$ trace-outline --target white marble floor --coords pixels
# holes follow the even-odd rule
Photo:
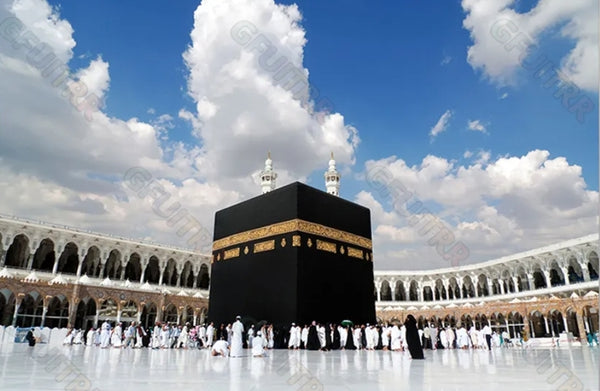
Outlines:
[[[41,345],[31,348],[22,343],[0,347],[0,390],[85,390],[106,391],[110,390],[145,391],[196,390],[229,390],[233,391],[270,390],[306,391],[311,390],[461,390],[599,390],[600,349],[584,347],[570,348],[495,349],[491,352],[453,350],[425,351],[426,360],[411,360],[408,354],[379,351],[350,351],[316,352],[276,350],[265,358],[233,358],[211,357],[206,350],[121,350],[79,346],[65,347],[52,347]]]

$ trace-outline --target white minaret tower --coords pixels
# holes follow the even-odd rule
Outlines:
[[[331,154],[331,158],[329,162],[329,166],[328,170],[324,173],[326,189],[327,193],[335,196],[339,196],[340,181],[341,175],[337,170],[336,171],[334,156],[332,151]]]
[[[271,157],[269,151],[267,158],[265,162],[265,166],[264,170],[262,170],[260,174],[261,178],[261,183],[262,193],[264,194],[273,190],[276,188],[277,173],[273,170]]]

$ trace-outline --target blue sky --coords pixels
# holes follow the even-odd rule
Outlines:
[[[281,185],[299,179],[322,189],[329,149],[335,153],[343,176],[341,196],[372,208],[375,243],[379,245],[383,268],[406,266],[407,259],[428,258],[430,268],[446,265],[392,208],[390,201],[365,181],[369,166],[385,165],[465,243],[471,241],[471,261],[483,260],[594,232],[597,222],[598,168],[598,71],[597,38],[587,33],[590,25],[597,25],[597,4],[591,0],[571,8],[556,2],[480,0],[400,2],[284,1],[223,1],[224,14],[217,1],[150,1],[139,3],[55,1],[30,0],[4,1],[2,9],[19,17],[27,25],[41,19],[46,30],[30,27],[43,40],[57,30],[63,42],[51,42],[65,56],[74,75],[88,68],[88,88],[103,98],[102,118],[83,125],[66,115],[55,122],[85,128],[82,132],[100,132],[101,126],[109,126],[115,145],[94,133],[87,138],[100,150],[95,156],[119,155],[110,168],[86,160],[83,144],[73,143],[75,154],[66,149],[52,170],[42,157],[20,168],[19,153],[4,152],[6,169],[0,178],[11,185],[26,176],[40,182],[40,186],[65,195],[65,199],[42,208],[5,196],[6,213],[51,220],[64,219],[70,224],[178,243],[159,218],[143,229],[137,224],[113,224],[131,212],[131,221],[145,221],[153,212],[119,188],[119,176],[129,164],[142,164],[178,199],[202,216],[203,224],[210,228],[212,213],[222,207],[259,193],[251,178],[261,168],[266,150],[271,150]],[[230,28],[238,20],[248,20],[264,32],[281,53],[307,71],[310,85],[334,104],[331,111],[344,117],[329,128],[291,109],[273,83],[268,93],[259,84],[273,78],[254,61],[242,62],[251,52],[231,41]],[[582,123],[554,96],[558,87],[545,88],[540,78],[514,61],[515,54],[494,40],[490,28],[496,20],[512,20],[519,32],[525,32],[551,63],[549,70],[560,70],[581,90],[575,100],[585,97],[594,105]],[[520,208],[529,203],[545,206],[528,218],[538,222],[529,227]],[[251,75],[234,82],[220,80],[226,70]],[[0,134],[5,145],[13,141],[8,120]],[[141,137],[141,129],[151,133],[141,148],[127,137]],[[82,204],[76,215],[66,211],[73,198]],[[263,111],[260,97],[281,103]],[[31,137],[45,129],[21,123]],[[52,148],[46,144],[31,148],[43,157]],[[99,211],[93,219],[85,218],[86,204]],[[6,47],[0,52],[8,58],[23,55]],[[54,107],[33,90],[27,92],[49,107]],[[444,195],[445,186],[458,194]],[[77,171],[78,158],[87,162]],[[548,228],[555,217],[558,228]],[[1,72],[15,72],[6,66]]]
[[[571,164],[582,166],[584,178],[591,189],[598,189],[598,152],[597,109],[587,115],[583,125],[554,97],[555,89],[545,89],[532,72],[520,70],[518,86],[501,87],[487,81],[480,71],[473,70],[466,60],[466,48],[473,43],[462,24],[465,14],[459,2],[388,2],[376,8],[369,2],[323,2],[296,2],[303,15],[302,25],[306,31],[307,41],[304,64],[310,71],[310,83],[333,102],[335,110],[341,112],[349,123],[359,129],[362,142],[356,153],[357,164],[395,154],[410,164],[419,164],[426,154],[434,154],[461,161],[465,151],[487,150],[494,156],[521,155],[532,149],[547,149],[553,157],[565,156]],[[181,107],[193,108],[194,104],[186,92],[187,71],[181,55],[190,43],[189,33],[193,26],[193,12],[199,3],[192,1],[175,2],[149,1],[142,7],[133,3],[119,4],[118,8],[111,2],[88,3],[51,1],[75,29],[74,37],[78,43],[72,64],[76,69],[99,54],[110,63],[111,86],[106,98],[106,112],[118,117],[136,117],[150,122],[154,116],[147,109],[176,116]],[[551,42],[543,42],[542,49],[557,65],[570,48],[559,39]],[[447,109],[453,110],[453,117],[446,131],[432,142],[427,132]],[[190,126],[186,121],[177,120],[170,139],[193,143],[198,142],[190,136]],[[467,121],[476,119],[487,125],[487,134],[477,134],[467,130]],[[343,191],[349,198],[361,186],[353,183]],[[310,180],[320,185],[322,175],[318,172]],[[598,107],[597,93],[586,92]],[[519,9],[526,9],[532,2],[519,2]],[[505,92],[508,98],[500,99]]]

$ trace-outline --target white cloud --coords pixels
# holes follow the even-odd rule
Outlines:
[[[445,131],[448,125],[450,119],[452,115],[452,111],[448,109],[441,116],[436,123],[430,130],[429,136],[430,135],[432,139],[436,137],[439,134]]]
[[[439,157],[428,155],[419,165],[409,166],[402,160],[394,157],[366,162],[367,184],[377,176],[391,183],[390,187],[373,186],[370,196],[362,192],[360,199],[371,199],[369,206],[373,211],[374,242],[377,246],[376,267],[384,269],[403,268],[419,269],[452,266],[427,242],[435,232],[424,233],[421,226],[415,224],[414,212],[406,213],[407,208],[417,208],[419,202],[440,220],[436,221],[451,231],[456,241],[462,241],[471,251],[467,264],[530,249],[595,232],[598,218],[598,192],[588,190],[579,166],[569,164],[564,157],[550,158],[548,151],[534,150],[520,157],[508,156],[491,159],[490,151],[479,151],[474,162],[462,166]],[[390,194],[412,194],[409,200],[394,200]],[[407,249],[405,258],[397,252],[398,246]],[[465,151],[465,158],[474,157],[473,152]],[[434,224],[436,220],[431,216],[428,221]]]
[[[507,99],[506,98],[510,95],[507,92],[505,92],[498,98],[501,100]]]
[[[479,69],[494,82],[503,85],[515,84],[517,71],[520,67],[522,55],[526,46],[533,48],[538,45],[555,42],[567,38],[572,44],[572,49],[554,66],[562,71],[565,76],[581,88],[592,91],[598,91],[598,2],[586,0],[563,1],[559,0],[541,0],[527,13],[518,13],[512,7],[515,0],[462,0],[462,8],[467,14],[462,24],[470,33],[473,45],[469,47],[467,60],[474,69]],[[552,34],[552,28],[560,27],[559,34]],[[534,51],[531,55],[537,58],[540,53]]]
[[[189,93],[196,103],[196,113],[182,112],[179,116],[191,120],[202,146],[201,153],[196,163],[202,175],[209,179],[224,175],[236,177],[249,176],[249,167],[256,167],[257,157],[265,155],[268,150],[272,151],[278,170],[287,172],[290,179],[305,176],[314,170],[322,168],[332,150],[340,164],[353,164],[355,149],[360,141],[356,129],[346,123],[343,115],[336,113],[322,113],[311,107],[312,103],[297,97],[308,95],[307,70],[302,64],[306,33],[300,25],[301,15],[296,5],[276,5],[273,0],[237,1],[205,0],[196,11],[191,47],[183,54],[189,70],[188,85]],[[288,64],[298,72],[298,84],[292,88],[286,88],[286,78],[280,81],[283,67],[279,61]],[[241,27],[251,37],[247,43],[237,31]],[[272,48],[264,56],[260,52],[267,47]],[[279,64],[270,69],[269,64]]]
[[[452,61],[452,57],[447,55],[446,57],[445,55],[440,64],[440,65],[444,66],[448,64]]]
[[[0,197],[2,212],[126,236],[150,238],[168,244],[187,245],[153,210],[151,199],[138,196],[123,186],[123,176],[131,167],[143,167],[152,176],[154,183],[170,195],[169,203],[178,202],[212,232],[214,211],[261,192],[252,178],[261,167],[265,152],[272,150],[279,185],[307,178],[314,169],[324,170],[332,150],[341,169],[346,171],[354,162],[356,148],[360,140],[356,129],[346,123],[341,113],[319,111],[310,100],[299,101],[264,67],[258,52],[243,47],[231,37],[231,27],[241,20],[252,20],[257,31],[264,34],[277,50],[275,58],[283,56],[306,76],[309,71],[303,67],[304,31],[300,25],[301,16],[296,7],[276,5],[273,1],[206,0],[196,9],[190,48],[183,54],[189,69],[188,92],[197,104],[193,112],[182,109],[176,115],[192,124],[199,145],[188,145],[171,140],[169,132],[175,125],[174,113],[158,113],[151,105],[147,112],[154,118],[146,122],[133,118],[118,118],[107,115],[102,107],[87,119],[77,107],[83,98],[68,96],[53,85],[53,79],[42,74],[27,57],[28,51],[23,47],[16,49],[5,39],[0,39],[0,143],[0,186],[5,189]],[[73,26],[43,0],[0,0],[0,20],[14,15],[66,65],[71,61],[75,44]],[[89,55],[90,63],[78,70],[67,69],[72,90],[85,86],[85,92],[103,98],[110,92],[110,58]]]
[[[482,124],[480,120],[469,120],[467,123],[467,128],[472,131],[477,131],[483,133],[487,133],[486,126]]]

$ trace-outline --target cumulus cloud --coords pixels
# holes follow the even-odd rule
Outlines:
[[[445,131],[452,116],[452,111],[448,109],[441,115],[437,122],[430,130],[429,134],[433,140],[438,134],[439,134]]]
[[[322,104],[324,96],[316,96],[316,87],[301,83],[291,90],[270,66],[282,58],[308,81],[309,72],[303,65],[305,33],[301,25],[302,17],[296,6],[282,6],[268,0],[252,1],[203,1],[195,11],[190,47],[182,54],[188,70],[187,91],[196,104],[194,110],[181,109],[178,113],[159,113],[150,105],[148,112],[153,118],[146,122],[136,118],[120,118],[107,115],[101,103],[110,93],[110,58],[90,54],[88,63],[79,69],[68,68],[76,44],[72,25],[44,0],[0,0],[0,20],[9,17],[17,28],[3,30],[17,33],[13,39],[20,40],[25,32],[61,65],[53,75],[46,74],[44,67],[33,61],[31,49],[0,38],[0,118],[0,182],[5,190],[2,196],[2,212],[126,236],[150,238],[169,244],[186,245],[155,211],[152,198],[141,197],[123,184],[123,175],[134,166],[148,171],[151,183],[169,196],[169,202],[180,204],[206,228],[212,230],[214,211],[260,193],[255,178],[268,149],[272,151],[279,177],[279,185],[307,178],[313,170],[325,168],[331,150],[344,171],[353,165],[359,140],[358,130],[346,123],[343,115]],[[240,21],[252,22],[260,41],[250,48],[242,45],[232,37],[232,29]],[[172,139],[170,132],[175,126],[175,116],[191,122],[197,141],[191,145]],[[82,102],[92,94],[98,98],[100,107],[83,113]],[[261,55],[265,42],[276,52],[269,59]]]
[[[500,85],[509,85],[517,83],[516,76],[527,47],[536,52],[535,48],[541,45],[550,44],[567,39],[570,43],[571,49],[561,60],[557,60],[555,66],[567,78],[584,90],[598,91],[598,2],[585,0],[562,1],[558,0],[540,0],[529,12],[519,13],[513,8],[515,0],[462,0],[462,8],[467,13],[462,26],[469,31],[473,44],[468,49],[467,61],[475,69],[481,70],[485,76]],[[552,29],[559,29],[558,34],[553,33]]]
[[[276,5],[273,0],[235,1],[204,0],[195,12],[191,46],[183,55],[189,70],[188,85],[189,93],[196,103],[196,113],[182,112],[181,116],[191,121],[202,146],[197,164],[203,176],[210,178],[223,175],[240,177],[248,175],[248,167],[256,167],[257,156],[264,156],[268,150],[272,150],[279,170],[287,172],[290,178],[301,177],[322,166],[332,150],[340,164],[353,164],[355,151],[359,141],[357,129],[346,123],[343,114],[322,111],[308,98],[314,89],[308,82],[308,71],[303,65],[305,33],[301,25],[302,17],[296,5]]]
[[[424,232],[423,225],[416,225],[418,209],[425,208],[439,220],[438,226],[444,226],[450,230],[456,242],[461,242],[468,246],[471,254],[465,262],[472,263],[592,233],[596,231],[598,192],[587,189],[580,166],[571,164],[563,157],[550,158],[549,151],[535,150],[519,157],[508,156],[491,159],[490,151],[480,151],[472,163],[461,165],[433,155],[426,156],[419,165],[409,166],[401,159],[393,157],[365,163],[367,183],[373,183],[378,178],[384,178],[388,186],[377,185],[360,195],[361,200],[368,199],[373,212],[374,239],[379,254],[377,267],[382,269],[446,267],[452,266],[428,243],[435,231]],[[398,257],[398,246],[410,249],[411,257]],[[473,152],[465,151],[465,158],[475,157]],[[410,198],[402,199],[405,194],[410,194]]]

